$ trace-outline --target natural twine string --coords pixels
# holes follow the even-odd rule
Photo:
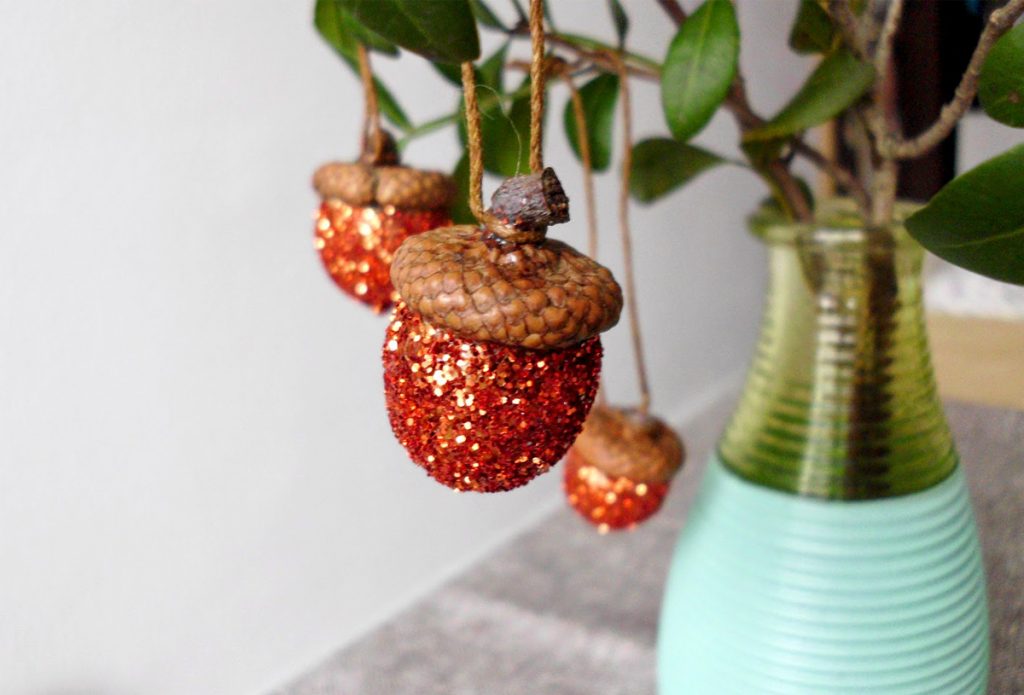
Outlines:
[[[598,233],[592,157],[589,139],[589,129],[582,97],[566,65],[561,75],[569,90],[576,128],[582,166],[584,194],[587,224],[587,254],[592,258],[596,259],[598,252]]]
[[[461,75],[464,95],[467,131],[467,142],[469,162],[469,187],[468,204],[473,215],[481,223],[485,223],[488,216],[484,211],[482,195],[483,168],[483,155],[481,125],[481,118],[476,89],[475,70],[472,62],[463,62],[461,66]]]
[[[377,91],[374,81],[368,51],[364,44],[360,43],[357,50],[360,77],[363,85],[365,110],[364,115],[363,150],[376,163],[382,155],[384,144],[384,138],[381,123]]]
[[[542,149],[545,88],[545,63],[544,58],[545,48],[543,0],[530,0],[529,28],[531,39],[531,58],[530,73],[531,85],[530,104],[531,110],[529,163],[531,172],[536,173],[543,171],[543,154]]]
[[[609,57],[615,66],[620,78],[620,96],[622,104],[623,130],[623,154],[621,184],[619,198],[619,219],[623,256],[625,293],[640,394],[641,399],[639,409],[642,414],[647,415],[650,405],[651,397],[638,310],[632,246],[632,238],[629,217],[629,206],[633,143],[632,130],[632,112],[628,70],[619,53],[609,52]]]

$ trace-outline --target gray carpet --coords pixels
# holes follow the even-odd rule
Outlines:
[[[731,407],[723,403],[684,432],[692,455],[664,510],[648,524],[632,533],[600,537],[573,514],[563,510],[513,541],[475,567],[289,685],[275,691],[274,695],[635,695],[654,693],[654,646],[662,585],[674,543],[698,484],[702,466]],[[995,695],[1021,695],[1024,689],[1024,413],[953,404],[948,409],[972,491],[982,535],[992,613],[992,679],[989,692]]]

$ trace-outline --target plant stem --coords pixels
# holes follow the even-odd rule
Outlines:
[[[786,162],[778,159],[760,169],[761,173],[768,178],[772,185],[783,199],[783,206],[791,216],[800,221],[809,221],[813,219],[813,210],[811,204],[799,183],[790,171]],[[738,68],[737,72],[724,105],[734,116],[742,133],[761,125],[766,122],[753,111],[746,94],[744,78]],[[685,13],[675,9],[678,3],[656,0],[678,27],[685,21]]]
[[[608,58],[608,51],[618,51],[615,47],[587,37],[547,31],[545,38],[548,44],[563,48],[599,67],[605,72],[616,73],[617,68]],[[631,75],[648,79],[660,79],[660,66],[656,61],[641,55],[627,51],[620,53],[627,64],[627,70]],[[510,37],[524,38],[529,36],[529,28],[527,24],[520,23],[509,32]]]
[[[867,60],[867,49],[859,21],[853,11],[849,0],[829,0],[829,12],[839,29],[845,43],[854,53],[858,57],[863,60]]]
[[[1024,12],[1024,0],[1010,0],[1007,4],[992,13],[984,29],[968,66],[956,90],[953,98],[941,111],[938,120],[923,132],[911,139],[907,140],[897,137],[887,138],[878,144],[879,152],[884,156],[900,159],[912,159],[927,152],[948,136],[969,108],[976,94],[980,71],[992,47],[999,38],[1009,30]]]
[[[659,4],[674,22],[677,26],[682,24],[687,18],[687,13],[679,3],[677,0],[657,0]]]
[[[794,150],[832,178],[837,184],[848,192],[862,211],[869,209],[870,205],[868,192],[864,187],[862,182],[848,170],[841,166],[801,139],[797,138],[793,142]]]

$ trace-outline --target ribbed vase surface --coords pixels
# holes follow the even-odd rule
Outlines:
[[[768,245],[771,281],[759,344],[741,401],[708,467],[702,488],[678,543],[667,582],[659,636],[659,692],[663,695],[851,695],[858,693],[941,695],[984,694],[988,668],[988,632],[984,574],[970,498],[935,386],[924,325],[920,282],[922,252],[900,226],[866,232],[840,204],[825,214],[822,225],[789,225],[763,213],[753,224]]]

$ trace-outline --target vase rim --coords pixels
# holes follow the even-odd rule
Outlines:
[[[866,226],[854,201],[849,198],[839,197],[823,200],[816,208],[813,222],[801,222],[788,219],[777,206],[771,203],[764,204],[748,218],[748,224],[754,235],[771,244],[793,243],[800,239],[817,243],[858,244],[884,239],[890,242],[895,241],[898,246],[917,246],[917,242],[906,232],[904,221],[921,207],[920,203],[902,200],[895,203],[892,223],[886,227],[873,229]]]

